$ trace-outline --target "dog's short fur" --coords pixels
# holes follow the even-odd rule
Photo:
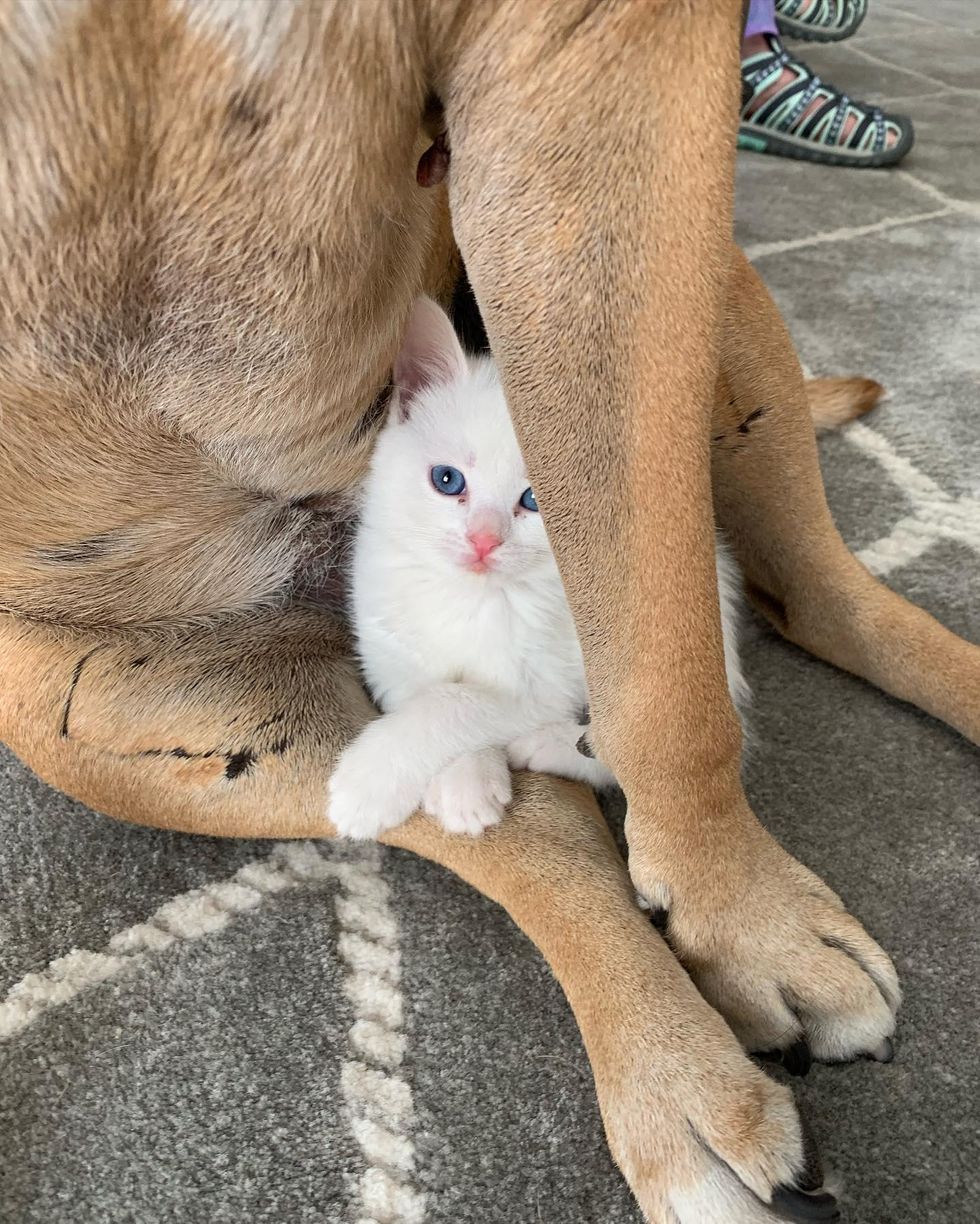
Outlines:
[[[216,835],[323,836],[326,780],[338,751],[371,714],[332,598],[329,564],[350,488],[364,467],[403,323],[419,291],[447,301],[458,270],[448,212],[482,309],[584,646],[597,750],[625,786],[631,873],[638,889],[668,908],[671,943],[701,992],[635,906],[628,875],[588,793],[541,775],[518,777],[511,817],[481,840],[455,838],[418,816],[388,838],[446,865],[503,904],[548,958],[581,1024],[611,1148],[650,1222],[763,1222],[774,1192],[791,1212],[800,1199],[779,1185],[820,1180],[807,1166],[792,1098],[748,1061],[738,1040],[755,1049],[807,1040],[818,1056],[843,1059],[878,1048],[892,1030],[898,991],[891,963],[827,887],[782,851],[751,815],[739,782],[739,729],[726,692],[712,560],[712,498],[758,606],[791,641],[980,737],[980,653],[875,581],[845,549],[826,510],[800,369],[772,302],[731,241],[739,0],[369,0],[0,0],[0,735],[50,783],[120,818]],[[449,190],[416,182],[418,159],[437,140],[420,177],[439,178],[444,132],[452,153]]]

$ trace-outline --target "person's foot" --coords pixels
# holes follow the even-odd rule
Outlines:
[[[808,41],[823,42],[839,41],[852,36],[863,22],[867,9],[867,0],[775,0],[776,17],[780,32],[784,36]]]
[[[793,57],[773,34],[757,34],[742,41],[743,102],[739,133],[739,147],[829,164],[871,167],[895,164],[906,155],[915,140],[911,120],[901,115],[886,115],[878,108],[849,97],[818,78],[806,65]]]

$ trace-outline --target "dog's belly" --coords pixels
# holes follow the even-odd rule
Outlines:
[[[13,12],[19,40],[0,49],[0,134],[9,181],[3,184],[6,262],[4,342],[40,358],[41,367],[71,379],[95,352],[110,390],[101,408],[137,428],[144,416],[175,426],[248,487],[292,497],[337,489],[357,473],[371,406],[386,383],[406,311],[417,292],[445,292],[453,256],[444,190],[419,187],[415,167],[430,138],[420,127],[426,100],[420,75],[406,70],[401,39],[380,4],[360,21],[358,6],[283,6],[276,1],[149,0],[144,4],[67,8],[42,24],[33,19],[33,0],[22,0]],[[26,43],[35,63],[22,63]]]
[[[419,291],[447,298],[456,266],[444,187],[419,187],[415,166],[432,137],[424,128],[425,78],[406,59],[407,32],[382,5],[289,5],[246,0],[237,6],[190,0],[46,8],[42,23],[32,0],[22,0],[1,14],[0,68],[0,391],[7,447],[0,452],[0,485],[18,495],[0,499],[0,579],[15,609],[129,621],[233,607],[276,587],[309,550],[302,538],[311,505],[351,488],[362,473],[407,312]],[[109,573],[125,573],[125,591]]]

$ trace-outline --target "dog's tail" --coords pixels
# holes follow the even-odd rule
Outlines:
[[[860,377],[810,379],[806,381],[806,391],[815,428],[818,432],[835,428],[866,413],[877,403],[884,391],[883,387],[874,380]]]

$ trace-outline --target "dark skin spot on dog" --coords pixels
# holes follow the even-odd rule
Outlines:
[[[286,752],[291,745],[292,740],[288,737],[283,737],[270,746],[269,751],[272,755],[281,756]]]
[[[77,687],[83,671],[89,659],[101,648],[97,647],[80,658],[77,662],[73,671],[68,692],[63,709],[60,730],[61,739],[69,739],[69,719],[72,705]]]
[[[107,557],[119,547],[120,539],[113,533],[106,533],[70,543],[46,546],[38,550],[38,554],[42,561],[52,564],[79,565],[97,562]]]
[[[130,661],[129,667],[133,669],[137,669],[145,666],[149,659],[149,656],[142,656]]]
[[[751,426],[764,416],[768,411],[767,407],[759,407],[748,415],[737,428],[739,434],[745,436],[749,434]]]
[[[225,771],[226,780],[234,780],[244,774],[250,773],[258,758],[252,749],[243,749],[228,756]]]
[[[219,755],[218,751],[214,749],[203,752],[193,752],[181,746],[167,748],[157,748],[147,749],[131,755],[143,758],[168,757],[180,760],[207,760]]]
[[[227,108],[228,123],[231,130],[245,133],[249,139],[254,139],[268,125],[270,116],[259,107],[257,97],[254,91],[246,90],[239,90],[232,95]]]

